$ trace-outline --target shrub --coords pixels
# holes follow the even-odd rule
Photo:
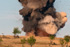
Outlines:
[[[0,39],[0,46],[2,41],[3,41],[1,37]]]
[[[65,46],[68,47],[68,43],[70,39],[69,36],[66,35],[64,38],[65,41],[67,45]]]
[[[63,47],[64,47],[64,39],[60,39],[60,43],[62,46]]]
[[[26,43],[26,39],[24,38],[22,39],[21,40],[22,47],[24,47],[24,45],[22,45]]]
[[[35,44],[36,40],[33,36],[29,38],[28,37],[27,41],[31,46],[31,47]]]
[[[55,37],[55,35],[50,35],[49,38],[51,39],[50,42],[49,46],[52,45],[52,41]]]

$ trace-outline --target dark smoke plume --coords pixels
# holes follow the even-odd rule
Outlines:
[[[33,31],[35,35],[42,36],[49,36],[46,34],[50,34],[53,35],[61,28],[66,24],[63,24],[61,15],[59,14],[61,13],[56,12],[56,8],[55,10],[53,3],[54,5],[55,0],[19,0],[20,4],[21,3],[24,8],[19,11],[23,18],[23,26],[24,24],[23,28],[24,32],[29,33],[27,32],[32,32]],[[42,32],[42,30],[43,30],[43,31]]]

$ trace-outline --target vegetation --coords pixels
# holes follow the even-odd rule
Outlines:
[[[68,43],[70,39],[70,37],[69,36],[65,36],[64,39],[66,43],[66,47],[68,47]]]
[[[52,45],[52,41],[55,37],[55,35],[50,35],[49,38],[51,39],[50,42],[49,46]]]
[[[0,39],[0,46],[2,41],[3,41],[1,37]]]
[[[24,45],[22,45],[26,43],[26,39],[24,38],[22,39],[21,40],[22,47],[24,47]]]
[[[13,32],[14,36],[14,37],[18,37],[19,38],[18,34],[21,34],[21,32],[18,28],[14,28]]]
[[[27,41],[30,45],[31,47],[35,44],[36,40],[33,36],[29,38],[28,37]]]
[[[64,39],[60,39],[60,43],[62,47],[64,47]]]
[[[14,39],[10,39],[10,40],[9,39],[2,38],[2,37],[0,38],[0,45],[1,47],[14,47],[14,45],[11,46],[11,45],[6,45],[10,43],[10,44],[22,44],[22,47],[24,47],[24,44],[27,42],[28,44],[30,44],[31,47],[35,44],[36,40],[33,36],[30,37],[29,38],[26,37],[26,38],[23,38],[21,39],[21,43],[20,43],[20,41],[18,41],[20,38],[18,38],[14,40]],[[59,47],[61,46],[61,47],[69,47],[68,44],[70,40],[70,36],[67,35],[64,37],[64,39],[60,39],[58,38],[59,42],[60,42],[60,44]],[[50,38],[50,44],[49,45],[50,45],[50,47],[51,47],[51,45],[54,45],[57,46],[58,45],[58,42],[56,43],[56,42],[54,42],[52,43],[53,40],[54,40],[55,37],[54,35],[51,35],[49,37]],[[42,41],[42,40],[40,41],[38,40],[38,42],[36,44],[40,44],[41,45],[41,44],[48,44],[48,43],[46,43],[46,41]],[[26,47],[28,47],[28,45],[25,45]],[[9,40],[9,43],[5,43],[8,42],[8,40]],[[10,41],[10,40],[13,40],[13,42]],[[43,40],[47,40],[45,38]],[[17,40],[16,42],[15,40]],[[1,44],[1,42],[3,43]],[[28,38],[26,39],[26,38]],[[2,39],[4,39],[2,40]],[[16,45],[15,46],[16,47]],[[6,36],[7,37],[7,36]],[[7,40],[7,41],[6,41]],[[3,41],[3,42],[2,41]],[[17,45],[18,46],[18,45]],[[36,46],[37,47],[37,46]],[[40,46],[41,47],[41,46]]]

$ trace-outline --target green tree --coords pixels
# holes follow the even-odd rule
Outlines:
[[[49,38],[51,39],[50,42],[49,46],[52,45],[52,42],[55,37],[55,35],[50,35]]]
[[[64,47],[64,39],[60,39],[60,43],[62,47]]]
[[[18,28],[14,28],[13,33],[15,38],[16,37],[20,37],[17,35],[22,33],[21,32]]]
[[[66,43],[66,47],[68,47],[69,37],[70,36],[65,36],[64,39]]]
[[[31,37],[27,39],[27,41],[31,46],[31,47],[35,44],[36,40],[32,35]]]
[[[25,42],[26,44],[26,39],[24,38],[22,39],[21,40],[22,47],[24,47]]]

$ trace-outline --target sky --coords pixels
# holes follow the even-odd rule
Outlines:
[[[5,36],[6,35],[13,35],[13,32],[12,34],[14,27],[18,27],[20,31],[21,30],[22,32],[21,36],[22,35],[26,35],[25,34],[21,29],[23,27],[22,22],[22,17],[23,16],[19,15],[19,10],[23,8],[22,7],[20,3],[19,4],[18,0],[1,0],[0,3],[0,34],[1,36],[3,32]],[[70,35],[70,0],[56,0],[54,4],[54,8],[55,7],[57,12],[66,12],[67,14],[68,21],[66,23],[65,27],[58,31],[56,35],[58,37],[64,37],[66,35]]]

